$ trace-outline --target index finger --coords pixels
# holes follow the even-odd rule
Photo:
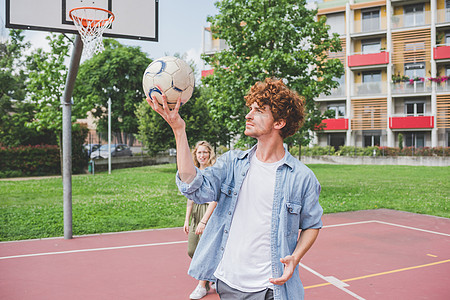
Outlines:
[[[177,102],[174,108],[175,111],[178,111],[181,106],[181,95],[177,100]]]

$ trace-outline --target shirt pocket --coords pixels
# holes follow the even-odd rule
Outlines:
[[[286,219],[287,223],[286,234],[288,236],[292,234],[296,234],[297,236],[300,226],[300,213],[302,208],[301,204],[292,202],[286,202],[285,208],[286,214]]]
[[[221,198],[224,197],[232,197],[233,191],[234,190],[233,186],[224,183],[224,184],[221,185]]]
[[[234,191],[234,187],[231,185],[225,183],[221,185],[219,198],[218,203],[218,204],[215,210],[217,215],[224,216],[230,213],[230,206],[232,201],[231,201]]]

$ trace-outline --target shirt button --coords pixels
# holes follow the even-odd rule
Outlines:
[[[221,247],[221,251],[225,250],[223,249],[225,248]]]
[[[231,215],[232,214],[230,210],[228,213],[228,215]]]
[[[226,229],[225,231],[224,231],[226,235],[228,232]]]
[[[232,193],[235,195],[237,195],[237,192]]]
[[[245,176],[245,172],[242,172],[242,176]]]

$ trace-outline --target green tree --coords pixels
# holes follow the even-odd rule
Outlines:
[[[398,141],[399,149],[402,150],[403,148],[403,135],[404,134],[400,133],[398,135]]]
[[[26,80],[27,78],[24,51],[31,45],[27,42],[24,42],[24,37],[21,30],[9,30],[10,38],[4,43],[0,43],[0,140],[0,144],[7,146],[32,145],[43,143],[50,144],[55,144],[55,136],[50,132],[38,132],[32,128],[26,128],[25,124],[32,121],[34,117],[34,104],[25,100],[26,90]]]
[[[227,142],[226,136],[222,134],[225,130],[213,122],[212,118],[207,105],[208,94],[206,88],[195,86],[191,99],[180,108],[180,114],[186,122],[186,131],[190,145],[194,145],[198,140],[206,140],[214,146],[219,144],[223,144]],[[146,101],[142,101],[137,107],[136,113],[138,118],[139,126],[139,137],[150,154],[155,154],[161,151],[176,147],[172,130],[165,120],[158,114],[152,110]]]
[[[306,143],[310,138],[310,132],[314,130],[323,118],[313,99],[322,93],[327,92],[338,84],[333,78],[340,77],[344,72],[342,64],[338,59],[327,59],[327,53],[340,51],[341,47],[338,35],[330,35],[324,18],[317,20],[317,11],[307,9],[305,0],[260,0],[256,1],[238,0],[223,0],[216,3],[219,14],[208,18],[214,37],[225,40],[229,48],[212,56],[203,56],[204,60],[214,68],[214,75],[206,77],[205,83],[214,88],[214,96],[209,103],[215,121],[226,125],[232,135],[242,134],[245,124],[244,120],[246,112],[244,96],[255,82],[270,77],[282,78],[289,87],[305,97],[305,107],[307,115],[304,125],[296,135],[286,140],[287,144]],[[241,142],[250,142],[248,138],[241,136]]]
[[[94,117],[97,118],[97,129],[101,132],[106,132],[108,127],[107,104],[108,99],[111,99],[111,108],[112,112],[111,119],[112,132],[115,133],[119,143],[129,143],[133,142],[134,134],[138,134],[138,121],[135,113],[136,107],[145,97],[141,87],[142,85],[142,75],[146,67],[152,61],[137,47],[125,46],[112,39],[104,39],[105,50],[101,53],[86,61],[80,67],[74,94],[75,101],[85,102],[86,109],[91,111]]]
[[[61,100],[65,85],[65,81],[68,69],[64,63],[69,56],[69,40],[63,35],[52,34],[46,37],[51,48],[49,52],[44,51],[42,48],[36,49],[28,58],[29,79],[28,86],[29,97],[36,106],[36,110],[35,119],[31,122],[27,125],[38,130],[47,129],[57,132],[59,136],[62,131],[62,117]],[[72,118],[75,123],[76,120],[76,109],[72,108]]]
[[[55,132],[60,146],[60,151],[62,151],[62,113],[61,100],[64,90],[68,69],[65,63],[69,56],[69,52],[70,40],[61,34],[51,34],[45,38],[49,41],[50,51],[47,52],[40,48],[34,51],[28,58],[29,81],[27,87],[29,97],[36,108],[33,120],[27,123],[28,127],[37,129],[38,131],[49,130]],[[74,101],[71,111],[72,127],[72,144],[73,172],[81,172],[87,164],[88,159],[86,153],[83,152],[82,144],[86,138],[87,132],[76,123],[76,119],[85,117],[87,112],[87,107],[83,101]]]

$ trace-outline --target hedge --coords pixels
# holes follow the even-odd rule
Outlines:
[[[8,147],[0,146],[0,178],[27,176],[61,175],[61,152],[59,147],[55,145],[29,145],[27,146]],[[72,130],[72,173],[76,174],[85,172],[87,167],[89,158],[83,146],[85,140],[88,132],[86,126],[81,126]]]
[[[58,146],[52,145],[36,145],[34,146],[2,147],[0,149],[0,177],[34,176],[60,174],[60,151]]]
[[[450,147],[433,147],[435,148],[427,147],[419,148],[409,147],[405,147],[402,149],[395,147],[382,147],[376,146],[372,147],[368,147],[340,146],[337,152],[333,146],[314,146],[312,147],[301,147],[301,155],[306,156],[334,155],[341,156],[375,156],[399,156],[450,156]],[[299,151],[298,146],[295,146],[290,149],[291,154],[298,157]]]

